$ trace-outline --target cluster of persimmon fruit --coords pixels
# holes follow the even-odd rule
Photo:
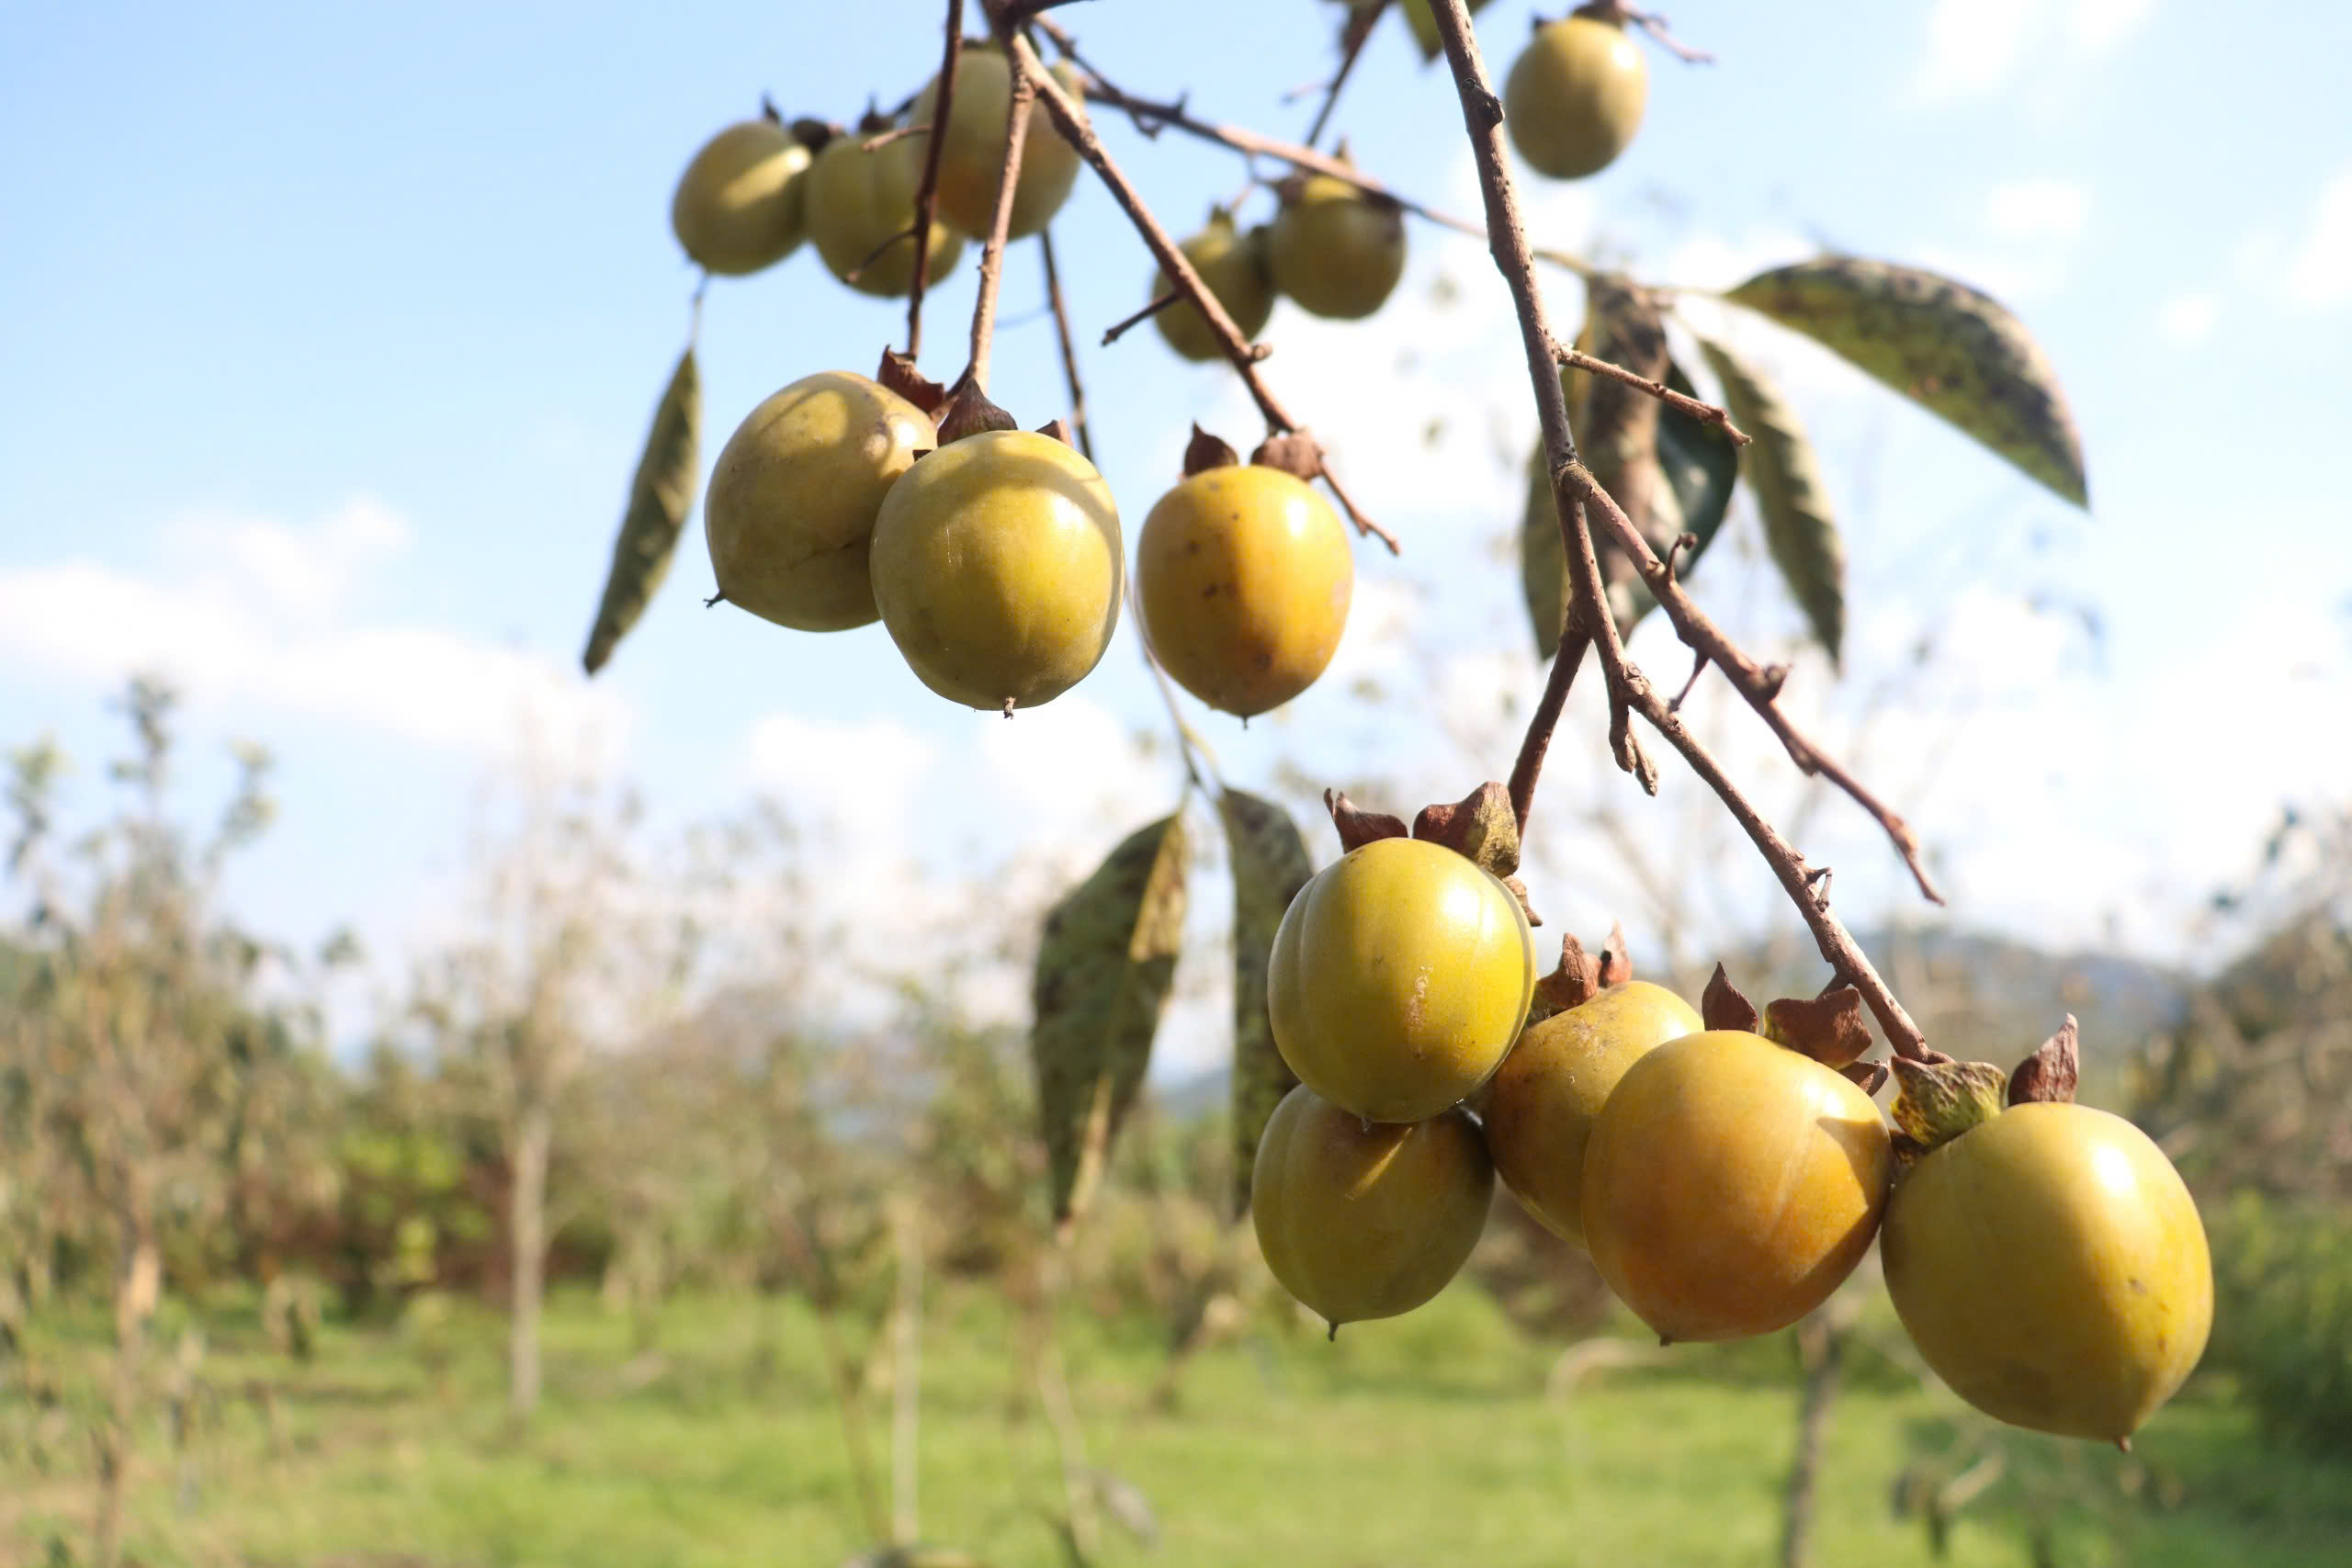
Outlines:
[[[1878,1242],[1887,1291],[1919,1353],[1956,1393],[1993,1416],[2030,1428],[2122,1442],[2183,1382],[2202,1353],[2212,1313],[2210,1256],[2194,1202],[2164,1153],[2128,1121],[2075,1102],[2074,1021],[2013,1075],[1985,1064],[1897,1059],[1894,1129],[1870,1094],[1887,1073],[1859,1059],[1870,1042],[1851,990],[1756,1011],[1719,973],[1702,1005],[1630,975],[1619,938],[1598,963],[1568,942],[1559,969],[1540,980],[1521,896],[1475,860],[1425,836],[1363,840],[1304,886],[1277,929],[1269,966],[1269,1008],[1276,1048],[1299,1081],[1272,1114],[1255,1156],[1250,1207],[1262,1254],[1278,1281],[1331,1325],[1402,1314],[1436,1296],[1478,1242],[1497,1176],[1537,1222],[1588,1252],[1608,1286],[1666,1342],[1725,1340],[1783,1329],[1822,1304]]]
[[[876,378],[834,369],[800,378],[755,406],[718,453],[705,496],[705,530],[720,599],[786,627],[822,633],[881,621],[913,672],[937,694],[977,709],[1010,712],[1050,701],[1090,673],[1108,648],[1125,599],[1125,550],[1118,505],[1094,465],[1052,431],[958,427],[937,389],[899,361]],[[1151,508],[1136,544],[1136,595],[1155,655],[1178,682],[1211,706],[1248,718],[1286,702],[1317,679],[1337,649],[1353,592],[1352,558],[1345,526],[1306,479],[1271,462],[1241,463],[1218,443],[1195,441],[1184,478]],[[673,201],[673,226],[691,257],[716,273],[771,265],[808,236],[835,275],[869,292],[904,293],[910,285],[921,138],[887,139],[887,126],[830,139],[815,155],[793,130],[765,118],[725,129],[689,163]],[[964,49],[940,153],[932,270],[952,264],[965,232],[989,222],[1004,156],[1011,76],[1001,51],[976,42]],[[1033,109],[1010,209],[1012,235],[1042,229],[1069,193],[1079,157],[1041,110]],[[1367,203],[1336,179],[1292,201],[1301,239],[1272,242],[1273,254],[1300,256],[1300,279],[1356,276],[1352,265],[1326,266],[1316,255],[1354,243]],[[1182,312],[1161,311],[1161,327],[1183,352]],[[1232,276],[1195,239],[1193,251],[1215,280]],[[908,110],[915,125],[928,124],[935,83]],[[1396,253],[1382,295],[1402,264],[1402,228],[1385,209]]]

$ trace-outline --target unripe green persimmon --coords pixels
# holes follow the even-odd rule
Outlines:
[[[1239,231],[1227,212],[1214,211],[1204,230],[1182,242],[1179,247],[1244,336],[1254,340],[1269,321],[1275,299],[1262,230]],[[1196,306],[1186,299],[1156,312],[1152,320],[1162,339],[1182,357],[1199,363],[1223,358],[1223,346]],[[1155,272],[1148,299],[1158,299],[1172,288],[1165,272]]]
[[[1895,1181],[1880,1241],[1888,1292],[1926,1362],[1964,1400],[2001,1420],[2041,1431],[2109,1440],[2127,1439],[2180,1385],[2199,1360],[2211,1327],[2213,1291],[2208,1243],[2192,1198],[2162,1151],[2132,1124],[2107,1112],[2069,1102],[2014,1105],[1930,1151]]]
[[[1459,853],[1427,840],[1392,837],[1354,849],[1309,880],[1286,909],[1269,955],[1268,1004],[1272,1034],[1281,1055],[1302,1082],[1352,1114],[1377,1122],[1409,1122],[1434,1116],[1476,1089],[1497,1067],[1525,1019],[1536,976],[1531,935],[1520,900],[1504,884]]]
[[[1159,660],[1176,682],[1212,707],[1246,717],[1267,711],[1305,691],[1327,667],[1344,630],[1352,588],[1352,556],[1345,527],[1329,504],[1308,485],[1283,470],[1253,464],[1219,466],[1190,476],[1163,495],[1148,515],[1138,539],[1136,589],[1147,636]]]
[[[1252,1173],[1250,1204],[1254,1230],[1268,1268],[1287,1291],[1331,1325],[1396,1315],[1429,1302],[1456,1274],[1477,1243],[1491,1200],[1494,1170],[1476,1123],[1459,1109],[1409,1124],[1367,1123],[1302,1086],[1295,1087],[1277,1106],[1261,1135]]]
[[[758,405],[732,434],[714,465],[705,505],[705,531],[718,587],[728,602],[781,625],[803,630],[830,631],[862,626],[877,618],[868,562],[874,522],[888,491],[937,438],[930,419],[906,400],[867,378],[848,372],[823,372],[797,379]]]
[[[936,192],[937,211],[966,234],[985,238],[992,222],[1004,155],[1012,85],[1009,65],[1001,50],[992,45],[968,45],[959,55],[945,139],[941,149]],[[1043,230],[1070,194],[1082,163],[1076,148],[1060,134],[1042,104],[1032,100],[1010,218],[1009,237],[1017,238]],[[926,152],[923,137],[908,137],[888,150],[913,173],[910,190],[918,186]],[[926,85],[910,113],[910,124],[931,125],[936,91],[936,79]],[[1080,78],[1065,62],[1053,67],[1057,78],[1074,99],[1079,96]]]
[[[1701,1015],[1679,996],[1648,982],[1631,981],[1601,990],[1583,1003],[1532,1025],[1522,1033],[1481,1097],[1479,1110],[1498,1175],[1532,1216],[1564,1239],[1584,1246],[1581,1202],[1585,1155],[1594,1122],[1623,1073],[1638,1057],[1669,1040],[1702,1031]]]
[[[726,127],[697,151],[680,177],[671,207],[673,231],[689,256],[709,273],[743,276],[760,270],[786,257],[804,238],[805,173],[813,162],[809,151],[775,121],[758,118]]]
[[[876,521],[871,555],[872,592],[886,626],[913,671],[938,694],[984,710],[1039,705],[1075,684],[1099,662],[1115,627],[1124,580],[1120,523],[1109,488],[1088,460],[1061,441],[1034,433],[1001,430],[950,442],[916,464],[890,488]]]
[[[1521,156],[1537,172],[1559,179],[1581,178],[1601,171],[1622,153],[1639,128],[1646,98],[1646,62],[1642,51],[1619,23],[1585,16],[1573,16],[1544,25],[1513,63],[1504,86],[1505,127]]]
[[[916,250],[912,233],[920,166],[894,154],[900,143],[866,153],[863,146],[876,132],[858,131],[832,138],[807,174],[806,220],[808,234],[830,272],[859,291],[880,297],[902,297],[911,289]],[[939,281],[956,264],[966,242],[950,223],[935,220],[931,231],[927,277]]]
[[[1820,1304],[1852,1270],[1876,1234],[1894,1163],[1890,1134],[1874,1103],[1850,1080],[1815,1061],[1752,1033],[1720,1030],[1685,1035],[1647,1051],[1625,1069],[1592,1126],[1582,1177],[1581,1214],[1587,1244],[1601,1277],[1637,1315],[1668,1340],[1717,1340],[1763,1334],[1791,1325]]]
[[[1337,319],[1360,319],[1374,313],[1391,294],[1405,268],[1407,247],[1401,210],[1393,203],[1374,198],[1355,186],[1327,175],[1306,176],[1288,188],[1268,236],[1271,273],[1277,288],[1312,314]]]

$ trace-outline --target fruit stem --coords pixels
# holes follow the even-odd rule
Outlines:
[[[1614,543],[1634,560],[1687,644],[1713,660],[1777,733],[1802,771],[1826,775],[1878,818],[1931,897],[1910,829],[1796,731],[1776,706],[1777,684],[1765,695],[1765,671],[1709,622],[1579,458],[1568,426],[1554,348],[1502,145],[1502,104],[1487,74],[1462,0],[1431,0],[1430,8],[1456,87],[1478,172],[1491,253],[1510,288],[1519,316],[1570,569],[1572,598],[1566,637],[1590,636],[1610,686],[1612,750],[1620,764],[1654,790],[1655,777],[1626,728],[1627,710],[1638,711],[1717,795],[1757,847],[1799,909],[1833,973],[1860,992],[1894,1053],[1916,1060],[1928,1055],[1924,1035],[1813,886],[1802,856],[1770,826],[1641,671],[1627,661],[1604,598],[1586,514],[1600,516]]]
[[[1340,36],[1341,59],[1325,91],[1323,99],[1303,141],[1311,149],[1319,140],[1334,110],[1340,95],[1369,37],[1388,6],[1388,0],[1375,0],[1353,7]]]
[[[1060,283],[1055,251],[1049,229],[1039,232],[1038,237],[1050,309],[1054,320],[1070,400],[1069,418],[1080,451],[1091,462],[1093,457],[1083,386],[1079,368],[1070,319]]]
[[[931,120],[934,132],[927,136],[922,170],[917,190],[913,228],[915,250],[909,301],[907,357],[919,358],[922,307],[928,285],[932,231],[934,220],[939,169],[946,136],[938,129],[949,125],[963,38],[964,0],[946,0],[943,62],[937,79]]]
[[[1059,133],[1079,152],[1130,220],[1171,285],[1194,306],[1243,380],[1272,434],[1295,433],[1308,440],[1304,427],[1274,396],[1257,369],[1259,354],[1102,143],[1068,92],[1046,72],[1027,39],[1001,25],[1011,8],[1007,0],[984,0],[1016,71],[1026,75]],[[1324,465],[1322,476],[1359,531],[1381,538],[1393,555],[1399,552],[1398,541],[1362,512]],[[1064,36],[1042,17],[1029,18],[1069,53]]]
[[[1037,79],[1018,52],[1006,48],[1010,81],[1004,149],[990,229],[984,246],[971,330],[968,378],[975,388],[986,391],[1003,259]]]

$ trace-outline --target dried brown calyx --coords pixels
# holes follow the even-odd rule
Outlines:
[[[1945,1060],[1923,1063],[1897,1059],[1893,1065],[1901,1086],[1894,1109],[1896,1155],[1907,1165],[1997,1115],[2007,1107],[2030,1103],[2072,1103],[2079,1077],[2077,1021],[2069,1013],[2059,1030],[2007,1074],[1992,1063]]]
[[[1622,924],[1613,922],[1607,946],[1597,958],[1589,954],[1573,932],[1564,935],[1558,966],[1538,980],[1527,1023],[1531,1025],[1583,1004],[1602,990],[1629,982],[1634,976]]]
[[[967,372],[951,389],[937,421],[940,441],[943,446],[978,434],[1018,429],[1018,423],[1010,412],[992,401]]]
[[[1239,465],[1237,449],[1194,423],[1183,457],[1182,472],[1188,478],[1216,468]]]
[[[948,398],[947,389],[922,374],[911,357],[886,346],[875,378],[880,385],[902,398],[936,421]]]
[[[1352,850],[1377,839],[1409,836],[1438,843],[1464,855],[1505,884],[1517,897],[1531,925],[1542,925],[1541,918],[1531,908],[1525,885],[1516,876],[1521,849],[1516,818],[1505,785],[1491,781],[1482,784],[1458,802],[1436,804],[1422,808],[1408,830],[1403,819],[1390,814],[1363,811],[1337,790],[1326,790],[1325,801],[1344,850]]]
[[[1290,474],[1303,482],[1310,483],[1324,472],[1324,457],[1321,447],[1306,432],[1295,430],[1272,434],[1253,451],[1250,460],[1254,465],[1272,468]]]
[[[1849,986],[1834,986],[1812,998],[1779,998],[1770,1002],[1761,1013],[1730,980],[1724,965],[1719,963],[1702,997],[1701,1014],[1707,1029],[1755,1032],[1842,1074],[1868,1093],[1874,1093],[1887,1080],[1887,1066],[1861,1060],[1873,1044],[1858,990]]]

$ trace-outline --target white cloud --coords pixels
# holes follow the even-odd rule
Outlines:
[[[2010,75],[2025,46],[2030,27],[2042,8],[2035,0],[1937,0],[1928,18],[1928,57],[1919,73],[1917,91],[1927,99],[1939,101],[1987,93],[2002,85]]]
[[[564,765],[589,765],[620,744],[628,715],[611,692],[593,689],[546,658],[438,626],[364,618],[353,602],[367,576],[407,547],[407,525],[381,504],[359,499],[306,528],[266,518],[199,513],[164,526],[158,564],[135,573],[84,558],[0,572],[0,651],[29,667],[95,685],[111,685],[135,671],[160,670],[181,682],[195,700],[342,724],[436,748],[507,758],[520,743],[556,748]]]
[[[2104,53],[2117,46],[2138,29],[2153,8],[2153,0],[2077,0],[2072,9],[2069,30],[2075,40],[2089,53]]]
[[[2158,312],[2158,328],[2168,340],[2183,347],[2194,347],[2208,340],[2216,325],[2220,310],[2220,301],[2216,296],[2205,292],[2179,295],[2165,301]]]
[[[2352,301],[2352,167],[2339,172],[2324,186],[2315,204],[2309,230],[2285,258],[2284,288],[2292,303],[2312,308],[2333,309]]]
[[[881,716],[852,721],[833,721],[779,711],[755,721],[745,740],[749,782],[786,807],[796,820],[825,827],[840,837],[863,841],[903,835],[910,825],[916,783],[935,763],[940,750],[933,741],[895,719]]]
[[[1991,95],[2010,85],[2037,52],[2050,53],[2060,39],[2071,46],[2068,67],[2110,52],[2142,27],[2154,0],[1937,0],[1928,18],[1927,53],[1913,83],[1917,96],[1932,103]]]
[[[2047,177],[2015,181],[1995,186],[1986,196],[1985,219],[1993,232],[2005,239],[2021,241],[2063,241],[2074,239],[2083,229],[2088,204],[2088,192],[2079,183]]]

